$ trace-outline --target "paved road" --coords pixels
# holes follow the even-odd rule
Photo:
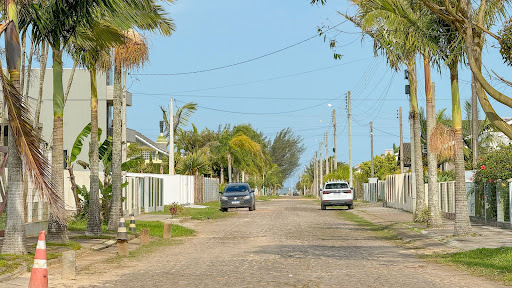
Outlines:
[[[499,285],[444,266],[423,261],[414,256],[414,251],[398,247],[389,242],[380,240],[371,232],[343,220],[337,213],[351,213],[347,211],[321,211],[319,205],[310,200],[289,198],[257,203],[256,211],[241,210],[233,217],[217,221],[204,222],[197,225],[198,236],[187,240],[182,244],[166,248],[159,253],[123,263],[124,269],[120,271],[111,265],[101,266],[78,278],[81,287],[279,287],[483,287],[499,287]]]

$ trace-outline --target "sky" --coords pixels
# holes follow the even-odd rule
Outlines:
[[[327,6],[310,5],[309,0],[251,1],[229,0],[206,1],[194,0],[181,0],[173,4],[163,4],[176,24],[176,30],[170,38],[145,32],[150,44],[150,61],[141,69],[129,72],[127,83],[128,89],[133,95],[133,106],[128,108],[127,117],[128,126],[155,140],[159,133],[159,123],[162,119],[160,105],[168,109],[170,97],[175,98],[175,108],[189,102],[197,102],[198,109],[189,120],[199,129],[208,128],[216,131],[219,125],[248,123],[272,140],[281,129],[289,127],[304,139],[305,151],[301,158],[301,165],[284,186],[294,185],[303,169],[311,160],[328,131],[329,151],[333,148],[332,108],[336,109],[338,128],[337,138],[338,160],[348,163],[346,92],[351,91],[353,120],[352,125],[353,166],[370,159],[370,134],[369,121],[374,123],[374,154],[379,154],[399,143],[399,123],[396,112],[403,107],[404,142],[409,142],[408,99],[404,92],[405,80],[403,71],[394,72],[387,66],[384,57],[374,57],[372,40],[362,36],[359,30],[341,16],[338,11],[353,14],[354,8],[349,6],[347,1],[329,1]],[[436,109],[451,108],[449,75],[445,69],[439,72],[433,71],[432,79],[436,84]],[[328,43],[321,37],[314,37],[319,26],[336,26],[338,46],[337,52],[343,55],[341,60],[335,60]],[[502,62],[497,49],[489,46],[484,55],[484,63],[506,78],[508,69]],[[470,74],[466,68],[461,68],[460,74],[461,100],[471,100]],[[418,59],[418,93],[420,105],[425,106],[423,63]],[[512,116],[511,110],[491,100],[498,113],[503,116]],[[200,71],[225,66],[231,67],[205,72]],[[503,85],[499,85],[502,92],[511,92]]]

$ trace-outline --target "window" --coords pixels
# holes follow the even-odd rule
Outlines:
[[[325,189],[344,189],[349,188],[347,183],[328,183],[325,185]]]

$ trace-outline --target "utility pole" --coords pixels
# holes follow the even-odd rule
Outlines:
[[[326,170],[325,173],[326,175],[329,174],[329,160],[328,143],[328,132],[326,132],[325,135],[325,142],[326,140],[325,148],[326,152],[325,163]]]
[[[337,170],[337,144],[336,135],[337,131],[336,118],[336,111],[337,110],[333,109],[332,116],[333,123],[333,127],[334,133],[333,132],[334,145],[333,149],[334,153],[334,160],[333,158],[334,166],[334,170]]]
[[[318,163],[317,159],[318,155],[318,152],[315,152],[314,163],[314,183],[313,188],[314,190],[312,194],[313,195],[317,196],[318,194]]]
[[[347,96],[347,107],[348,127],[348,132],[349,160],[349,181],[350,187],[353,187],[353,173],[352,168],[353,170],[352,161],[352,152],[351,131],[351,98],[350,100],[351,93],[352,92],[348,91]]]
[[[169,120],[169,175],[174,175],[174,124],[173,103],[173,98],[170,99]]]
[[[373,124],[374,123],[370,122],[370,127],[371,145],[371,178],[374,178],[374,163],[373,158],[374,160],[373,145]]]
[[[399,118],[400,136],[400,169],[401,173],[404,173],[404,157],[403,142],[403,138],[402,119],[402,107],[399,107]]]
[[[479,131],[478,108],[477,89],[481,89],[481,86],[477,83],[475,79],[474,74],[472,74],[472,106],[471,118],[472,143],[472,169],[476,169],[479,156],[478,149],[479,145],[478,144],[479,139],[478,138]]]
[[[319,170],[319,190],[323,190],[323,171],[322,158],[322,154],[320,151],[319,156],[320,154],[319,165],[320,169]]]

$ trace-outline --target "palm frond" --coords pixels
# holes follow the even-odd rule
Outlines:
[[[177,130],[182,128],[180,127],[186,126],[188,122],[190,117],[197,109],[197,103],[190,102],[181,107],[178,108],[174,116],[174,123],[173,130],[176,136]]]
[[[14,136],[18,153],[21,157],[26,171],[32,180],[36,188],[49,203],[52,213],[60,223],[65,223],[65,219],[66,213],[64,205],[64,200],[59,196],[54,187],[51,180],[51,167],[49,161],[45,156],[41,148],[43,141],[32,125],[33,121],[30,116],[31,114],[23,96],[6,77],[0,64],[0,76],[4,95],[4,99],[7,106],[9,118],[10,131]]]

